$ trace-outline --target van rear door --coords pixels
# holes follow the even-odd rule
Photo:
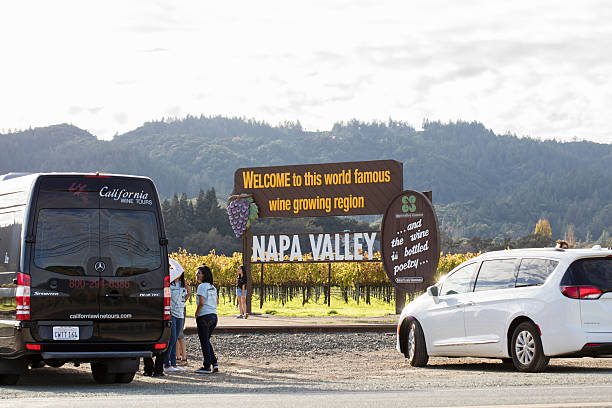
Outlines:
[[[38,340],[53,340],[54,322],[61,321],[75,322],[73,326],[64,324],[58,326],[72,326],[71,334],[64,330],[64,335],[75,337],[74,327],[85,326],[79,331],[78,340],[84,340],[95,337],[94,329],[92,321],[99,317],[99,277],[94,265],[100,258],[99,233],[99,212],[98,179],[77,175],[69,176],[40,176],[35,192],[35,212],[31,215],[30,234],[34,236],[34,244],[30,260],[25,271],[31,275],[31,320],[39,322],[38,330],[33,333]]]
[[[563,280],[562,285],[570,285],[577,288],[576,293],[580,300],[580,305],[582,324],[583,329],[588,332],[598,333],[612,333],[612,257],[589,258],[576,260],[569,267]]]
[[[105,264],[100,274],[100,315],[99,334],[102,339],[109,341],[156,341],[162,335],[163,327],[164,293],[164,278],[168,273],[167,255],[160,243],[162,222],[160,215],[156,191],[151,180],[117,177],[100,179],[100,260]]]

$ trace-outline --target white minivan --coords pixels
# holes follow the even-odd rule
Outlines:
[[[537,372],[545,369],[551,357],[612,357],[612,250],[595,247],[591,249],[522,249],[488,252],[459,265],[423,294],[407,305],[400,316],[397,331],[397,349],[406,356],[412,366],[425,366],[430,356],[458,357],[463,356],[500,358],[520,371]]]

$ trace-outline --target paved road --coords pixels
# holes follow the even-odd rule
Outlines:
[[[437,389],[378,392],[358,392],[260,393],[192,394],[130,395],[89,398],[60,397],[56,398],[20,398],[2,401],[2,408],[26,408],[79,407],[88,406],[115,408],[119,406],[143,406],[149,408],[165,408],[178,405],[187,406],[239,407],[243,406],[272,408],[293,406],[308,407],[394,407],[414,406],[419,407],[518,407],[537,408],[560,407],[612,407],[612,386],[586,386],[576,387],[564,386],[562,387],[514,387],[470,390],[466,389]]]

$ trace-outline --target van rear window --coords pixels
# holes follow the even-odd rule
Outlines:
[[[85,275],[89,259],[99,258],[100,254],[99,247],[99,210],[93,209],[45,209],[39,211],[37,225],[34,255],[34,262],[37,267],[61,274],[77,276]]]
[[[612,258],[589,258],[578,260],[572,263],[566,272],[561,283],[562,286],[594,286],[602,290],[612,290]]]
[[[110,258],[115,269],[115,276],[128,276],[142,273],[161,267],[161,254],[155,213],[147,211],[138,211],[101,209],[100,223],[101,227],[100,240],[101,256]]]
[[[108,209],[88,209],[41,209],[38,215],[34,260],[37,267],[65,275],[97,275],[91,268],[98,259],[109,260],[113,268],[111,273],[115,276],[128,276],[147,272],[161,267],[161,253],[156,215],[149,211],[114,210]]]

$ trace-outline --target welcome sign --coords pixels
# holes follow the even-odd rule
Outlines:
[[[403,174],[402,163],[392,160],[350,162],[250,168],[243,168],[236,170],[234,178],[234,194],[251,194],[259,209],[259,217],[290,217],[347,216],[373,214],[383,214],[390,200],[403,189]]]

